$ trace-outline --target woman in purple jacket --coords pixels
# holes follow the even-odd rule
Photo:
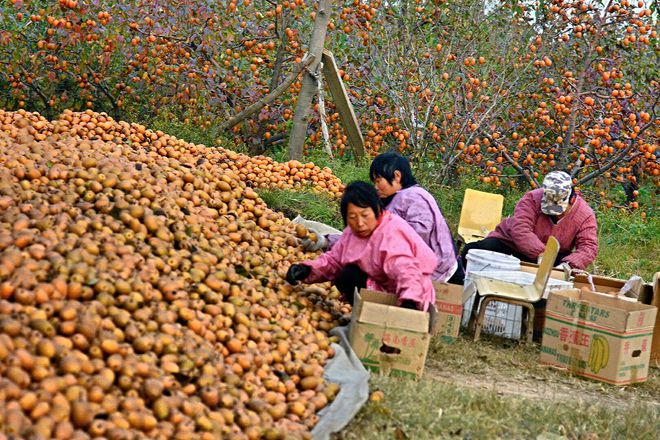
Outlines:
[[[394,152],[388,152],[379,155],[373,160],[370,169],[370,177],[387,211],[393,212],[406,221],[433,251],[437,258],[438,263],[432,274],[432,280],[462,285],[464,277],[463,265],[457,253],[454,241],[448,226],[433,196],[427,191],[418,185],[412,173],[408,159]],[[303,245],[307,250],[317,250],[331,248],[338,239],[339,235],[329,235],[323,236],[318,233],[319,239],[316,243],[304,240]]]
[[[462,253],[464,260],[470,249],[483,249],[512,255],[524,261],[536,262],[545,249],[545,244],[549,236],[554,236],[560,244],[560,251],[555,262],[556,266],[567,265],[571,268],[584,270],[594,261],[598,253],[597,222],[593,211],[579,193],[574,190],[570,175],[562,171],[552,171],[544,178],[542,188],[530,191],[522,197],[516,206],[512,217],[506,218],[483,240],[466,245]]]

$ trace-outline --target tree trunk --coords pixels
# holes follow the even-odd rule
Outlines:
[[[308,120],[312,102],[317,90],[316,79],[309,72],[319,72],[318,66],[321,61],[322,52],[331,11],[331,0],[319,0],[315,21],[309,46],[309,53],[314,56],[314,60],[309,67],[309,71],[303,74],[301,89],[294,116],[293,124],[289,140],[289,146],[288,151],[289,159],[301,160],[308,126]]]

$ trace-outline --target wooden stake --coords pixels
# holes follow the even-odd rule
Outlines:
[[[343,82],[341,78],[333,55],[331,51],[324,49],[322,54],[323,74],[326,80],[329,89],[347,135],[348,142],[357,161],[361,160],[365,155],[364,146],[364,142],[357,118]]]

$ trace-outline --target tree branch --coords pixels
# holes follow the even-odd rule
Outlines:
[[[523,176],[524,176],[533,188],[539,188],[540,186],[537,180],[534,178],[532,173],[522,168],[519,163],[512,158],[503,148],[501,151],[503,157]],[[491,141],[494,145],[502,146],[500,142],[499,142],[487,133],[482,134]]]
[[[88,83],[98,90],[100,90],[109,100],[115,114],[112,116],[117,119],[120,117],[119,106],[117,102],[117,98],[100,82],[96,84],[93,79]],[[87,65],[88,70],[93,74],[95,73],[91,67],[91,66]]]
[[[310,64],[314,62],[315,57],[310,54],[306,54],[298,65],[279,86],[270,93],[258,101],[248,107],[236,115],[230,118],[220,126],[220,129],[224,131],[229,129],[246,119],[248,117],[257,112],[270,103],[283,93],[295,81],[302,71],[306,69]]]
[[[642,135],[642,133],[655,124],[656,114],[655,108],[658,102],[657,99],[653,106],[652,115],[649,122],[643,126],[637,134],[636,139],[630,139],[629,144],[616,155],[600,168],[590,172],[579,180],[577,184],[582,185],[589,182],[613,167],[623,159],[633,148],[638,137]]]
[[[50,116],[52,112],[52,110],[49,104],[49,100],[47,96],[43,92],[43,91],[32,82],[29,82],[25,80],[21,79],[20,82],[39,95],[44,105],[44,110],[46,114]],[[20,66],[26,78],[28,77],[28,73],[26,69],[22,66]]]

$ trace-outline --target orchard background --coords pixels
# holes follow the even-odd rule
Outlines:
[[[461,174],[478,174],[483,182],[497,186],[533,188],[550,169],[568,169],[582,188],[598,188],[591,194],[593,203],[637,209],[640,186],[655,194],[660,186],[658,103],[660,96],[658,60],[657,2],[603,1],[431,1],[337,0],[330,2],[331,12],[325,46],[334,53],[360,122],[367,150],[373,154],[395,147],[417,161],[418,168],[438,184],[454,183]],[[189,126],[207,144],[215,143],[255,154],[273,154],[287,142],[302,77],[256,115],[222,133],[221,123],[271,92],[300,61],[306,52],[318,5],[311,0],[149,1],[33,1],[9,0],[0,5],[0,106],[8,110],[23,108],[53,118],[64,109],[105,111],[115,118],[145,123]],[[327,121],[334,150],[339,156],[351,156],[334,104],[328,101]],[[318,112],[312,112],[303,155],[322,147]],[[614,187],[625,190],[617,196],[607,189]]]
[[[369,155],[395,149],[411,157],[418,179],[436,198],[455,233],[465,187],[505,193],[504,215],[510,215],[517,200],[553,169],[568,170],[597,213],[600,252],[589,272],[625,278],[636,273],[648,281],[658,269],[660,223],[656,200],[660,191],[658,2],[595,1],[249,0],[0,1],[0,139],[12,148],[0,148],[6,179],[0,179],[0,191],[16,190],[17,199],[27,203],[48,180],[69,182],[67,200],[83,199],[87,216],[89,201],[99,196],[99,211],[109,206],[104,196],[115,184],[113,175],[97,174],[92,155],[112,167],[118,162],[103,156],[111,148],[130,158],[125,198],[134,182],[161,185],[161,170],[152,166],[155,159],[186,169],[197,165],[200,179],[183,170],[183,190],[164,202],[175,219],[192,220],[178,205],[205,205],[191,191],[225,175],[252,200],[262,199],[268,204],[253,211],[275,221],[300,214],[341,228],[336,200],[345,182],[368,178],[368,161],[356,162],[331,97],[326,98],[324,119],[315,98],[301,154],[288,148],[305,73],[256,114],[228,127],[227,122],[254,103],[259,103],[301,69],[322,5],[330,11],[324,46],[333,52],[359,120]],[[425,377],[419,382],[372,376],[372,398],[347,428],[334,438],[541,438],[552,439],[655,438],[660,427],[660,377],[653,367],[645,384],[613,388],[538,365],[538,347],[486,335],[477,344],[463,334],[453,346],[434,341],[427,359]],[[276,324],[309,349],[298,328],[309,329],[319,316],[326,327],[327,297],[294,293],[277,271],[303,256],[291,234],[285,250],[262,240],[265,258],[236,248],[251,235],[238,234],[238,223],[206,222],[172,232],[197,239],[225,256],[217,270],[230,259],[229,281],[219,284],[214,274],[210,283],[243,298],[241,258],[249,261],[278,288]],[[44,253],[38,242],[19,271],[13,261],[28,242],[25,214],[39,215],[30,202],[23,205],[19,222],[10,196],[0,202],[5,227],[0,244],[5,251],[0,266],[2,309],[0,355],[17,379],[26,379],[17,366],[33,366],[26,349],[8,351],[6,330],[31,332],[31,326],[17,326],[7,310],[24,315],[33,296],[60,293],[61,277],[32,289],[45,273],[28,270]],[[83,254],[90,267],[76,263],[72,290],[65,284],[69,303],[89,309],[89,296],[110,286],[96,281],[96,257],[118,260],[105,244],[99,254],[97,225],[88,230],[75,222],[70,233],[84,236],[75,249],[53,249],[77,263]],[[178,343],[185,352],[207,346],[200,338],[221,338],[222,353],[232,372],[256,366],[235,342],[224,347],[227,331],[209,335],[204,317],[190,321]],[[247,315],[235,312],[233,303],[223,305],[218,322],[235,321],[231,330],[247,340],[245,324],[269,315],[256,305]],[[224,399],[226,429],[237,423],[255,438],[262,434],[251,412]],[[49,394],[40,391],[23,396],[19,403],[34,419],[43,418]],[[178,301],[156,301],[153,306],[174,308],[167,320],[178,319],[181,301],[205,290],[197,283],[198,292],[181,289]],[[288,372],[294,371],[287,346],[279,342],[266,359],[282,359]],[[149,278],[166,266],[153,254],[139,275]],[[132,352],[125,363],[121,389],[141,384],[128,379],[136,362]],[[138,297],[123,298],[127,283],[119,283],[118,306],[132,312]],[[210,421],[202,417],[169,428],[207,430]],[[132,231],[119,228],[123,241],[135,239],[132,228],[155,232],[124,216]],[[94,340],[110,354],[118,348],[107,331]],[[172,295],[171,286],[138,282],[135,286]],[[200,398],[216,410],[218,394],[204,387]],[[321,117],[329,128],[333,159],[325,152]],[[316,421],[310,409],[293,402],[286,409],[309,414],[307,429]],[[196,397],[182,409],[190,415],[206,411]],[[4,378],[0,394],[18,396],[23,392]],[[134,422],[146,431],[156,420],[148,411]],[[290,385],[295,382],[282,375],[287,400],[298,401]],[[232,388],[237,378],[219,372],[213,378]],[[40,238],[53,236],[45,221],[35,222]],[[273,240],[285,240],[288,233],[275,222]],[[93,392],[94,400],[123,394],[115,387],[108,393]],[[155,189],[137,201],[154,208]],[[17,416],[16,398],[0,409]],[[9,416],[0,413],[0,439],[4,433]],[[229,245],[226,251],[207,239],[209,235]],[[238,203],[231,194],[225,208],[234,210]],[[192,384],[180,384],[187,394],[198,392]],[[288,157],[315,164],[284,163]],[[91,428],[111,426],[97,419]],[[140,336],[134,325],[126,337]],[[64,429],[59,438],[74,438]],[[193,308],[206,305],[196,297]],[[81,387],[70,387],[72,399]],[[263,407],[252,401],[250,411]],[[83,416],[75,425],[91,422]],[[180,318],[191,317],[187,307]]]

